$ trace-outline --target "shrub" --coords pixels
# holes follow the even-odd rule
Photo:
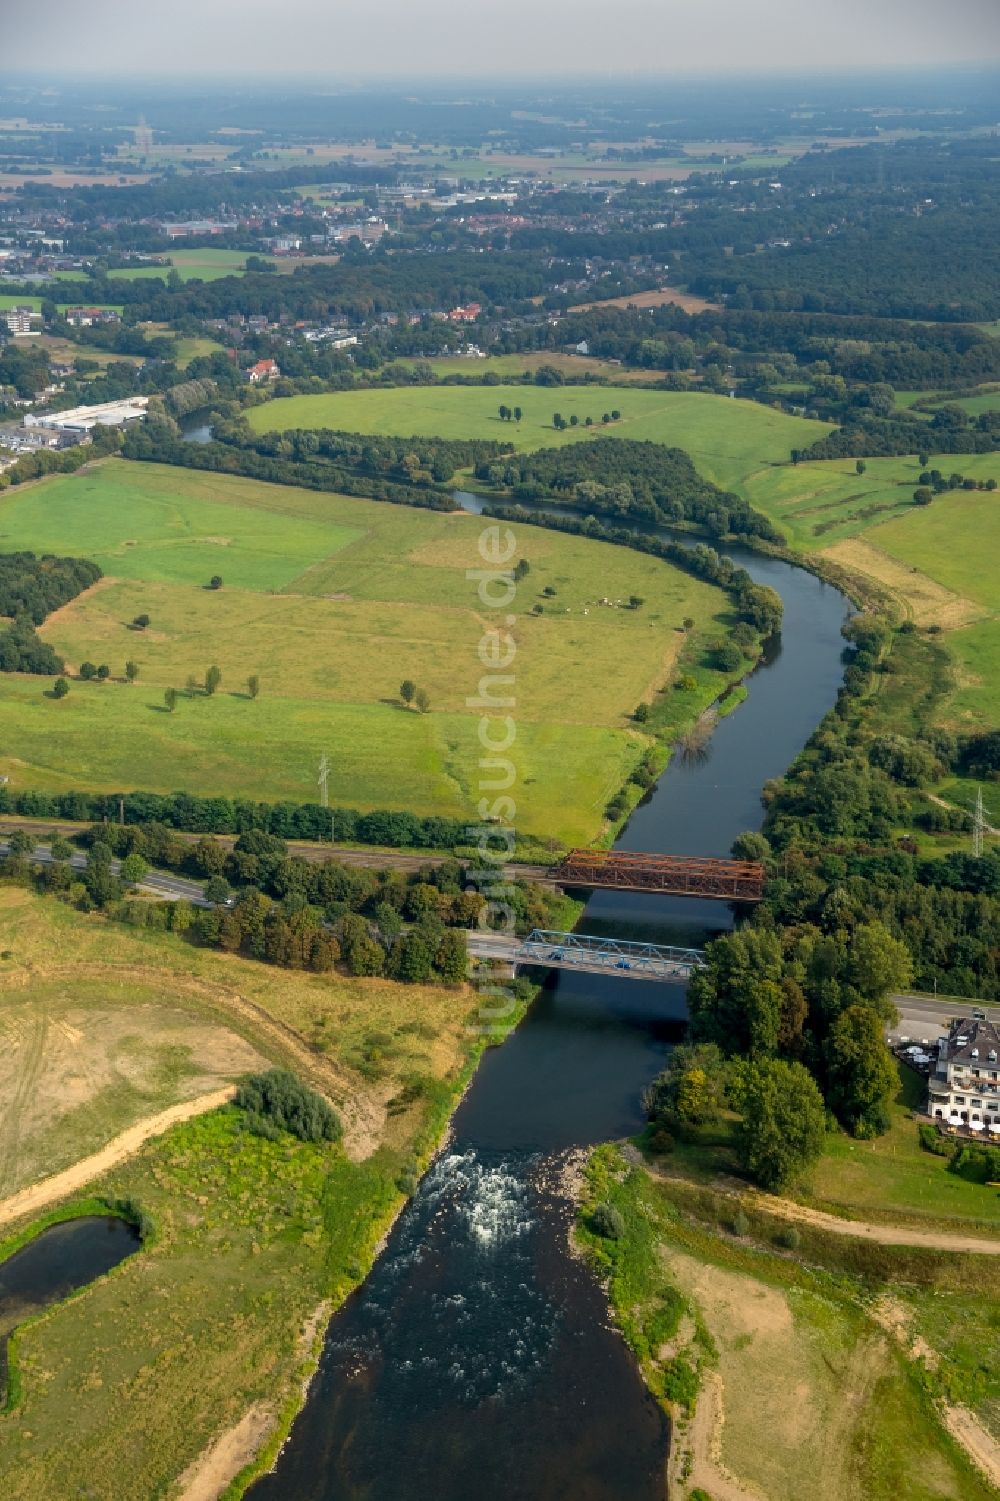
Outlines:
[[[918,1125],[918,1134],[920,1147],[924,1150],[935,1155],[944,1156],[950,1155],[952,1150],[951,1144],[941,1136],[936,1127],[929,1123],[925,1122]]]
[[[778,1231],[774,1237],[775,1245],[795,1252],[799,1247],[801,1242],[800,1232],[793,1226],[788,1226]]]
[[[749,1233],[750,1227],[749,1221],[744,1211],[740,1207],[733,1218],[732,1227],[733,1233],[738,1237],[743,1238]]]
[[[246,1111],[250,1130],[273,1139],[274,1133],[284,1130],[304,1141],[313,1142],[338,1140],[343,1131],[336,1114],[322,1096],[302,1083],[295,1075],[284,1069],[274,1069],[249,1077],[240,1085],[235,1098],[236,1105]]]
[[[654,1154],[665,1155],[673,1152],[675,1144],[674,1138],[670,1131],[661,1126],[653,1132],[649,1140],[649,1148]]]
[[[597,1204],[590,1217],[590,1225],[593,1232],[607,1239],[618,1240],[624,1234],[625,1226],[623,1217],[617,1207],[603,1201]]]

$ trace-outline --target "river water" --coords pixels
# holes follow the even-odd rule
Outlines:
[[[454,1120],[451,1138],[401,1216],[369,1278],[333,1320],[307,1401],[273,1472],[252,1487],[254,1501],[604,1501],[662,1501],[670,1429],[608,1317],[605,1297],[586,1267],[567,1251],[571,1207],[558,1182],[567,1151],[634,1132],[641,1126],[640,1094],[684,1030],[683,987],[564,973],[552,976],[519,1030],[486,1056]],[[834,702],[842,677],[840,630],[849,608],[841,593],[792,565],[742,552],[732,554],[760,582],[776,588],[785,603],[782,635],[752,675],[748,700],[719,724],[703,759],[673,761],[618,840],[619,849],[725,856],[736,833],[760,826],[762,784],[783,772]],[[732,922],[730,910],[719,903],[595,892],[580,923],[581,931],[608,928],[694,945]]]

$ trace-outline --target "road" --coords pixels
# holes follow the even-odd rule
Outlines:
[[[201,883],[160,871],[150,870],[137,887],[165,899],[175,900],[184,899],[197,906],[208,907],[214,905],[204,898]],[[32,852],[28,859],[43,865],[52,863],[51,849],[47,846],[39,845]],[[68,863],[75,870],[86,869],[86,854],[74,852]],[[7,856],[10,851],[9,842],[0,841],[0,856]],[[121,861],[113,858],[111,868],[115,875],[120,873]]]
[[[947,1033],[950,1019],[962,1017],[970,1018],[974,1010],[982,1011],[989,1020],[1000,1025],[1000,1006],[968,999],[907,993],[892,996],[900,1017],[898,1025],[889,1030],[892,1037],[909,1037],[913,1042],[933,1041]]]

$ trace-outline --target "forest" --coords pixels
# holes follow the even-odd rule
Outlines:
[[[0,633],[0,671],[30,673],[51,676],[61,673],[64,664],[48,643],[43,642],[35,630],[49,615],[78,596],[102,576],[101,569],[94,563],[77,558],[37,557],[32,553],[0,554],[0,618],[7,617],[10,622]]]
[[[532,502],[548,497],[590,512],[647,523],[691,523],[702,526],[714,536],[734,535],[759,537],[776,543],[782,540],[769,521],[735,494],[724,492],[700,476],[686,452],[656,443],[607,437],[596,443],[583,442],[556,449],[540,449],[532,454],[476,463],[476,478],[496,490],[508,491],[516,502]]]

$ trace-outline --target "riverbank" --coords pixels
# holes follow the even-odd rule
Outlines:
[[[674,1420],[669,1474],[672,1487],[700,1487],[718,1501],[887,1501],[900,1495],[982,1501],[995,1493],[982,1468],[982,1450],[996,1444],[982,1422],[990,1399],[966,1386],[979,1410],[965,1427],[954,1417],[954,1396],[943,1382],[965,1368],[958,1339],[935,1351],[926,1338],[902,1340],[889,1336],[882,1313],[887,1297],[903,1304],[905,1326],[918,1334],[944,1300],[959,1308],[971,1284],[980,1299],[1000,1290],[1000,1271],[980,1257],[925,1255],[908,1248],[852,1260],[815,1225],[803,1250],[794,1227],[767,1213],[766,1199],[757,1214],[746,1215],[741,1198],[653,1178],[644,1166],[610,1145],[593,1152],[587,1168],[577,1236],[607,1288],[611,1309],[651,1389]],[[598,1234],[598,1204],[615,1210],[617,1235]],[[802,1454],[815,1458],[804,1472]]]

